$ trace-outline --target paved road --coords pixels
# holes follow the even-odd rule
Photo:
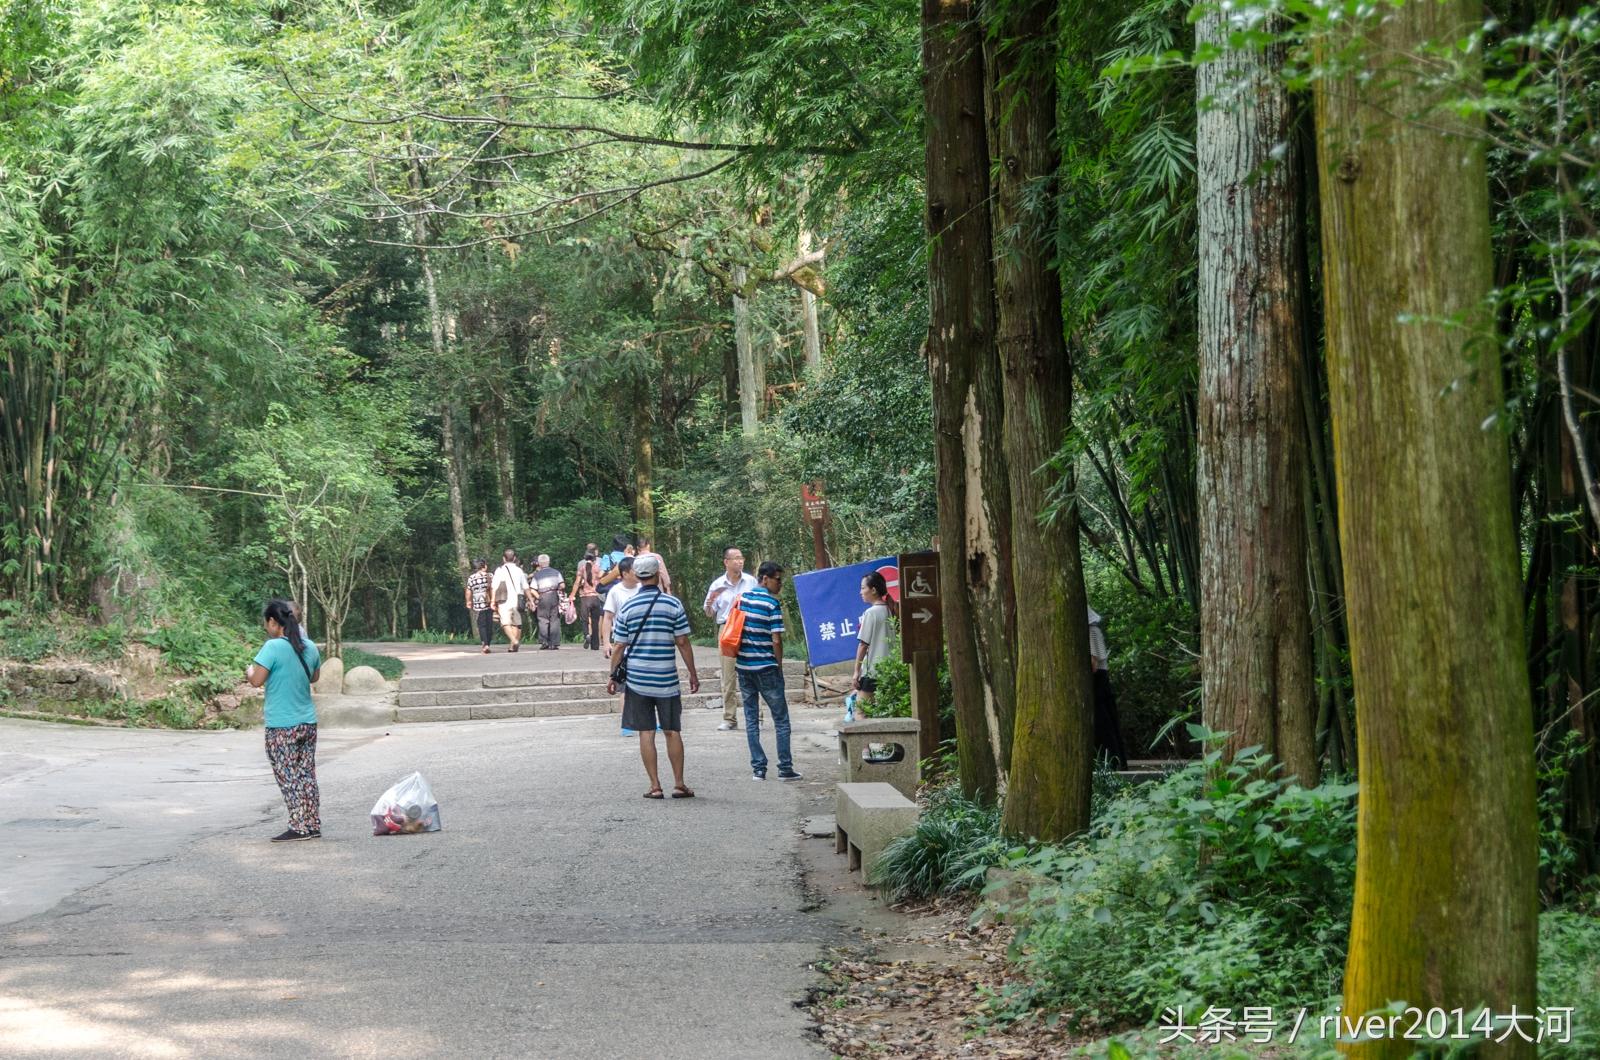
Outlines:
[[[555,651],[544,651],[525,645],[516,653],[509,653],[504,642],[497,642],[487,657],[476,643],[361,642],[352,645],[370,652],[388,655],[403,660],[408,676],[445,676],[468,675],[489,672],[518,672],[591,669],[602,672],[610,668],[603,652],[587,650],[580,645],[564,645]],[[718,657],[715,649],[695,648],[697,664],[701,666],[718,665]]]
[[[792,1005],[812,979],[806,965],[839,929],[803,908],[796,825],[832,769],[831,713],[797,712],[797,753],[806,784],[749,781],[742,733],[715,733],[716,711],[696,711],[686,720],[693,801],[645,801],[635,742],[618,737],[616,717],[438,724],[323,735],[324,840],[273,846],[264,839],[282,827],[282,806],[260,753],[260,733],[168,733],[77,728],[0,720],[0,1056],[229,1056],[813,1057],[822,1052],[801,1036],[803,1017]],[[445,831],[424,837],[370,837],[365,813],[384,787],[412,768],[423,768],[441,800]]]

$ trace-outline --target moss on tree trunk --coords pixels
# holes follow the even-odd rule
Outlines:
[[[1381,20],[1364,27],[1371,80],[1339,79],[1318,86],[1317,99],[1329,381],[1361,781],[1356,887],[1343,1010],[1359,1014],[1401,999],[1412,1005],[1530,1011],[1534,1003],[1538,860],[1529,684],[1524,663],[1518,559],[1512,530],[1508,452],[1495,420],[1502,403],[1500,366],[1483,303],[1492,283],[1488,196],[1481,125],[1458,118],[1417,82],[1420,45],[1470,35],[1482,11],[1464,0],[1381,8]],[[1362,1057],[1409,1056],[1410,1042],[1380,1041],[1351,1047]],[[1507,1055],[1534,1055],[1514,1034],[1500,1049]]]

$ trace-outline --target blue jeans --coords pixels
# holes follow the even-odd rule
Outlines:
[[[791,725],[785,696],[784,679],[781,667],[774,666],[758,671],[738,670],[738,679],[743,705],[747,742],[750,749],[752,772],[765,775],[768,762],[760,740],[760,701],[764,700],[773,721],[776,735],[779,773],[785,774],[793,772],[790,741]]]

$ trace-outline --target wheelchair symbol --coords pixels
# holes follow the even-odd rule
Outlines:
[[[934,589],[921,570],[915,570],[912,575],[906,587],[907,595],[915,597],[926,597],[935,595]]]

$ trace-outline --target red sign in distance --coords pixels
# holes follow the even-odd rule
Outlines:
[[[897,565],[889,564],[878,568],[877,572],[884,577],[889,598],[898,604],[900,600],[899,579],[899,569]]]

